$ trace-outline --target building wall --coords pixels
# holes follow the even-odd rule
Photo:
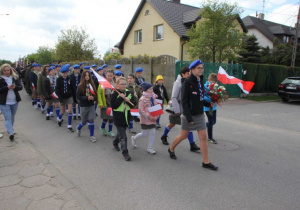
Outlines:
[[[246,34],[251,35],[255,35],[257,39],[257,41],[259,44],[259,46],[263,47],[267,47],[267,46],[271,49],[273,49],[273,43],[267,38],[259,31],[256,29],[250,28],[252,29],[248,29],[248,33]]]
[[[147,54],[151,56],[168,55],[174,56],[178,60],[180,60],[181,50],[180,39],[179,35],[175,32],[173,30],[163,19],[148,2],[146,2],[124,43],[124,56],[127,57]],[[161,24],[163,25],[163,40],[154,40],[155,26]],[[135,32],[138,30],[142,30],[142,43],[135,43]],[[149,10],[149,15],[145,15],[146,10]]]

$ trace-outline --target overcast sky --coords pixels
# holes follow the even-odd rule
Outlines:
[[[44,0],[0,0],[0,59],[4,59],[14,61],[23,56],[36,52],[39,46],[45,46],[54,47],[61,30],[74,25],[80,27],[85,27],[89,35],[95,39],[99,53],[103,56],[106,51],[114,46],[122,37],[141,0]],[[265,8],[264,6],[265,19],[275,22],[294,27],[297,20],[297,16],[299,0],[265,0]],[[242,18],[248,15],[255,16],[256,11],[262,12],[263,8],[263,0],[239,0],[239,6],[245,10],[241,15]],[[200,7],[202,0],[181,0],[181,3],[193,6]],[[227,0],[227,2],[236,2],[233,0]]]

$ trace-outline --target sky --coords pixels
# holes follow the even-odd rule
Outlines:
[[[99,54],[103,57],[104,53],[120,41],[132,18],[141,0],[48,0],[0,0],[0,59],[9,60],[13,62],[19,58],[36,52],[40,46],[54,47],[62,30],[75,26],[85,28],[90,37],[95,39]],[[242,18],[248,15],[255,16],[256,12],[264,12],[266,20],[294,27],[297,20],[297,16],[299,5],[299,0],[239,0],[238,5],[244,10],[240,17]],[[202,0],[181,0],[181,3],[197,7],[200,7]],[[228,3],[233,3],[238,0],[227,0]]]

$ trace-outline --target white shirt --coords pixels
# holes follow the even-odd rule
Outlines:
[[[6,100],[6,104],[9,105],[13,105],[13,104],[17,103],[16,98],[16,96],[13,89],[9,89],[8,92]],[[7,77],[3,75],[2,74],[2,78],[4,78],[7,84],[8,85],[12,85],[12,76]]]

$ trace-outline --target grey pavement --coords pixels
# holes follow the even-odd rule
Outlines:
[[[182,142],[176,149],[177,160],[171,160],[167,152],[168,146],[162,145],[160,139],[163,129],[157,130],[154,146],[157,154],[153,155],[146,154],[147,139],[142,139],[137,142],[138,148],[134,149],[130,143],[130,134],[128,134],[128,148],[132,159],[131,163],[124,161],[120,153],[112,149],[112,138],[102,136],[99,131],[101,121],[98,116],[95,123],[97,143],[89,142],[87,126],[83,128],[81,137],[77,137],[75,133],[68,133],[66,127],[66,115],[62,127],[57,127],[55,117],[49,121],[45,121],[45,116],[31,106],[30,97],[23,92],[21,94],[22,100],[18,110],[15,128],[18,133],[17,146],[34,151],[39,161],[36,165],[42,164],[54,177],[61,189],[59,198],[50,196],[49,201],[40,202],[40,206],[50,201],[59,206],[61,200],[65,201],[64,196],[72,199],[72,203],[79,208],[112,209],[240,209],[299,209],[300,204],[299,195],[300,184],[299,180],[300,168],[300,133],[299,126],[300,102],[294,102],[286,104],[279,101],[262,103],[239,99],[231,99],[218,108],[217,123],[214,127],[214,137],[220,143],[216,145],[209,144],[209,156],[211,161],[219,167],[219,172],[207,170],[201,167],[202,158],[200,153],[189,152],[189,145],[187,141]],[[45,183],[45,174],[39,174],[30,179],[24,180],[23,175],[30,174],[31,170],[23,170],[21,175],[13,173],[1,182],[30,187],[32,182]],[[1,156],[0,161],[12,166],[18,164],[15,159]],[[176,126],[169,134],[170,143],[180,131],[180,127]],[[37,186],[46,196],[52,193],[52,188]],[[20,194],[28,199],[41,196],[30,192]],[[168,115],[164,114],[161,121],[161,125],[165,125],[168,120]],[[0,141],[4,144],[11,144],[5,135]],[[134,123],[134,129],[140,131],[139,123]],[[79,122],[73,120],[73,129]],[[195,140],[198,144],[198,139],[194,131]],[[7,146],[6,150],[15,150]],[[24,199],[14,203],[23,203]],[[1,146],[0,156],[4,151]],[[38,165],[34,171],[39,172]],[[48,180],[46,186],[51,185]],[[9,169],[13,172],[18,169]]]

